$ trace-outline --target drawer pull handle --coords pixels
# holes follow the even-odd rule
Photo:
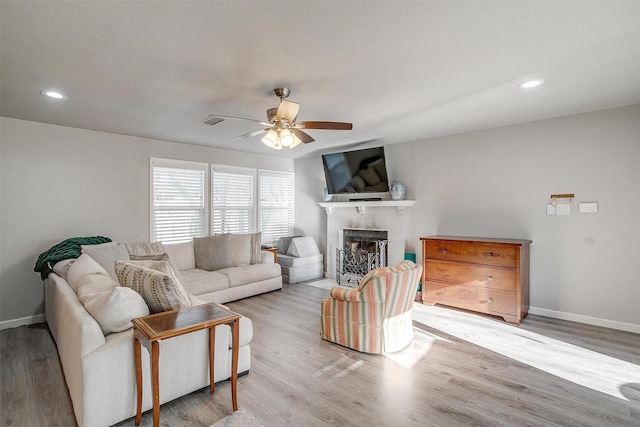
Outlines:
[[[447,250],[448,249],[445,248],[441,249],[441,252],[444,254],[448,253],[447,252]]]
[[[447,274],[446,270],[442,270],[441,273],[442,275],[446,276]]]
[[[436,295],[444,295],[442,296],[446,295],[446,291],[441,291],[443,292],[436,292]]]
[[[492,298],[488,298],[487,302],[488,304],[492,304],[493,302]]]
[[[493,257],[493,253],[489,252],[488,254],[487,252],[487,257]]]
[[[492,298],[488,298],[485,302],[485,300],[480,300],[479,303],[482,304],[486,303],[488,304],[492,304],[493,302]]]
[[[493,281],[494,277],[493,279],[493,276],[489,275],[491,276],[488,276],[488,281]]]

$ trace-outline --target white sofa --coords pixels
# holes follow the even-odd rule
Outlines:
[[[79,427],[92,427],[109,426],[135,416],[136,400],[135,371],[133,353],[133,329],[104,335],[101,324],[87,310],[70,284],[64,277],[52,271],[45,282],[45,301],[46,319],[56,343],[77,422]],[[165,245],[165,250],[179,269],[191,303],[195,305],[207,301],[221,303],[280,288],[282,284],[279,267],[273,260],[273,254],[269,252],[261,254],[264,264],[229,268],[224,271],[204,271],[196,269],[193,260],[193,244]],[[160,400],[161,404],[207,386],[209,382],[208,355],[208,333],[204,330],[160,342]],[[216,328],[214,378],[216,382],[229,379],[231,374],[231,331],[229,326],[221,325]],[[252,323],[247,317],[241,317],[238,374],[248,373],[251,365],[250,343],[253,335]],[[152,409],[149,353],[143,347],[143,412]]]

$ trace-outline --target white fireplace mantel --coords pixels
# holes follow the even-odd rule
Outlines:
[[[396,207],[399,214],[403,214],[405,209],[405,208],[414,206],[416,201],[414,200],[395,200],[369,201],[365,200],[361,201],[355,200],[356,201],[342,202],[323,202],[319,203],[320,206],[325,208],[326,215],[331,215],[334,209],[338,209],[357,208],[358,214],[366,214],[365,208],[369,207]]]

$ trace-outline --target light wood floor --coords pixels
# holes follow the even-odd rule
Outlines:
[[[252,346],[252,369],[249,375],[239,378],[238,403],[266,426],[581,426],[640,426],[640,383],[626,384],[623,392],[628,399],[617,398],[576,384],[421,324],[414,326],[424,332],[417,334],[437,338],[413,366],[406,366],[385,356],[362,354],[322,340],[319,335],[319,300],[329,294],[327,290],[299,284],[285,286],[282,290],[230,303],[229,307],[252,319],[254,327]],[[0,331],[2,389],[0,393],[0,426],[74,426],[75,422],[54,344],[45,323]],[[640,335],[530,315],[519,328],[557,339],[635,364],[640,365]],[[211,396],[206,388],[161,406],[161,426],[207,426],[231,413],[230,386],[227,381],[217,384],[215,396]],[[141,426],[150,426],[152,419],[150,412],[145,412]],[[117,426],[134,426],[134,418],[122,422]]]

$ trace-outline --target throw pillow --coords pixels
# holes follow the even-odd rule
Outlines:
[[[80,280],[87,275],[96,274],[98,275],[109,276],[106,270],[101,266],[87,254],[83,254],[78,258],[76,259],[70,267],[67,276],[67,281],[70,287],[77,293]]]
[[[180,295],[181,303],[181,307],[190,306],[187,302],[190,301],[189,295],[185,289],[182,278],[179,274],[178,270],[173,267],[170,261],[164,260],[153,260],[149,259],[147,260],[131,260],[130,262],[169,275],[174,282],[176,290]],[[168,257],[158,256],[171,259]]]
[[[164,253],[159,255],[130,255],[130,259],[133,261],[164,261],[168,262],[173,274],[177,277],[178,281],[182,284],[185,284],[178,268],[168,253]]]
[[[239,266],[248,266],[251,262],[251,242],[252,238],[251,234],[229,234],[228,236],[230,245],[232,264],[234,267]]]
[[[116,244],[118,245],[106,246],[99,245],[83,246],[81,252],[89,255],[108,272],[109,276],[117,281],[117,279],[114,268],[116,261],[126,260],[130,259],[126,246],[122,244]]]
[[[80,301],[91,316],[96,320],[105,336],[111,333],[121,332],[132,328],[131,319],[149,315],[149,309],[141,296],[132,289],[119,286],[109,276],[89,275],[84,278],[78,289],[78,296]],[[111,286],[107,286],[107,279]]]
[[[66,280],[67,280],[68,272],[72,264],[74,263],[75,259],[68,259],[57,262],[53,267],[53,271],[61,277]]]
[[[117,261],[115,267],[116,274],[121,285],[129,287],[141,295],[147,304],[151,313],[161,312],[178,308],[189,307],[191,302],[185,300],[175,281],[169,274],[139,265],[133,263],[129,261]]]
[[[220,234],[201,238],[194,238],[194,248],[196,268],[211,271],[232,267],[233,265],[229,235],[227,234]]]
[[[149,243],[143,242],[141,243],[130,243],[125,245],[130,256],[135,255],[160,255],[164,253],[163,246],[161,242],[157,242]]]
[[[251,247],[250,264],[259,264],[262,262],[261,247],[261,232],[251,234]]]

